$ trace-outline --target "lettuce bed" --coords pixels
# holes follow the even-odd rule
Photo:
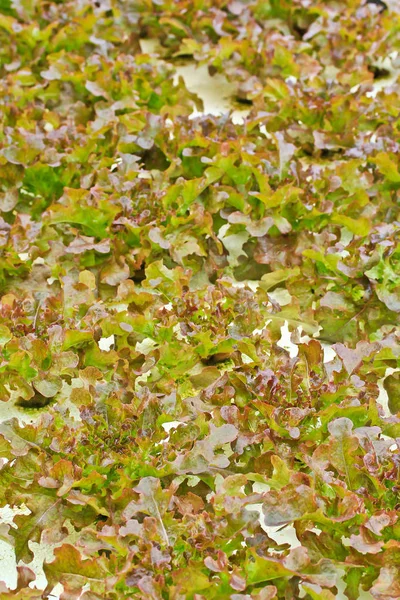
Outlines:
[[[0,583],[0,598],[49,599],[54,588],[63,600],[271,600],[396,599],[400,597],[399,445],[400,433],[400,254],[399,87],[400,13],[396,2],[311,2],[307,0],[60,1],[0,0],[0,314],[0,400],[7,406],[0,428],[0,504],[15,513],[0,525],[1,539],[12,546],[19,565],[17,590]],[[188,90],[181,75],[195,66],[211,84],[225,80],[233,112],[206,114],[199,96]],[[46,590],[31,569],[38,541],[52,550],[45,561]]]

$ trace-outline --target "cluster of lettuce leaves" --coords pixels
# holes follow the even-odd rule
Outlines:
[[[399,347],[400,283],[400,98],[395,76],[390,86],[377,85],[395,69],[400,42],[400,15],[382,2],[287,0],[0,0],[0,318],[0,401],[34,416],[24,427],[15,417],[0,425],[0,503],[20,510],[18,515],[0,525],[0,537],[15,548],[19,577],[15,591],[0,582],[0,598],[46,599],[56,584],[63,584],[62,600],[271,600],[396,599],[400,597],[399,440],[400,436]],[[234,123],[229,112],[220,116],[201,114],[201,102],[176,74],[177,66],[192,62],[235,85],[235,104],[249,111],[243,123]],[[36,541],[51,546],[55,553],[44,562],[47,590],[38,590],[30,566]],[[299,543],[285,544],[273,531],[292,530]],[[283,324],[291,331],[293,348],[287,351],[280,339]],[[145,54],[140,39],[157,39],[156,51]],[[325,363],[322,343],[333,345],[336,357]]]

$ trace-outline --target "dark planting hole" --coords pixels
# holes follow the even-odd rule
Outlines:
[[[164,171],[170,166],[170,162],[163,153],[158,147],[154,146],[150,149],[145,151],[142,156],[142,161],[144,166],[146,170],[150,170],[155,169],[160,171]]]
[[[253,105],[253,101],[243,96],[236,96],[234,101],[242,105],[252,106]]]
[[[145,268],[143,267],[135,271],[130,279],[136,283],[141,283],[146,277],[145,272]]]
[[[380,12],[382,12],[388,9],[388,7],[386,3],[381,0],[367,0],[366,3],[367,4],[373,4],[380,8]]]
[[[303,27],[300,25],[296,23],[295,22],[292,27],[293,32],[297,35],[299,39],[302,39],[305,34],[308,30],[308,27]]]
[[[218,353],[211,355],[202,360],[202,361],[205,365],[210,366],[224,362],[230,358],[232,354],[226,353]]]
[[[109,519],[108,518],[106,515],[98,514],[96,518],[96,522],[105,522]]]
[[[369,65],[368,70],[373,74],[374,80],[377,80],[386,78],[390,76],[390,71],[384,68],[381,68],[374,65]]]
[[[44,396],[37,391],[36,391],[33,397],[27,400],[21,397],[16,401],[16,406],[27,409],[40,409],[46,407],[54,402],[54,398],[49,398]]]
[[[330,158],[343,153],[343,148],[331,149],[324,148],[320,153],[320,157],[323,158]]]

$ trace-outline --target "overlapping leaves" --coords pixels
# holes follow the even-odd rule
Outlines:
[[[1,539],[14,547],[19,566],[17,589],[0,588],[0,597],[47,598],[56,584],[62,584],[61,599],[201,599],[258,600],[358,598],[367,593],[377,600],[398,597],[400,530],[397,517],[400,421],[398,394],[400,286],[397,50],[399,46],[400,16],[394,4],[347,2],[178,1],[0,2],[0,91],[2,118],[0,128],[0,391],[11,416],[1,424],[1,505],[19,508],[15,517],[1,525]],[[207,66],[210,74],[224,76],[236,89],[232,102],[247,109],[244,121],[201,113],[202,102],[178,75],[182,61]],[[43,566],[48,588],[38,592],[30,566],[38,541],[54,550]],[[294,543],[282,543],[278,529],[294,535]],[[147,54],[143,39],[156,39],[155,51]],[[334,358],[324,362],[326,343],[333,345]],[[281,335],[282,325],[292,335],[289,349]],[[33,417],[24,427],[13,415]]]

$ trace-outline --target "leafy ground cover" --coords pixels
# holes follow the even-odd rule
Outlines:
[[[396,73],[400,43],[400,9],[393,3],[232,0],[108,0],[67,2],[0,0],[0,286],[0,400],[17,413],[32,415],[30,424],[13,417],[0,424],[0,501],[4,511],[15,509],[0,525],[0,538],[12,546],[19,565],[17,590],[0,584],[0,598],[46,599],[57,585],[62,599],[269,600],[396,599],[400,597],[399,446],[400,431],[399,358],[400,269],[399,216],[399,90]],[[202,100],[188,89],[178,70],[194,63],[211,77],[227,78],[233,108],[247,111],[243,119],[203,113]],[[30,567],[39,541],[55,549],[43,566],[48,586],[42,591]],[[151,54],[143,51],[143,38],[157,41]],[[286,543],[279,534],[290,529],[294,543]],[[326,343],[332,346],[335,355],[323,358]],[[289,347],[283,340],[282,328],[292,336]]]

